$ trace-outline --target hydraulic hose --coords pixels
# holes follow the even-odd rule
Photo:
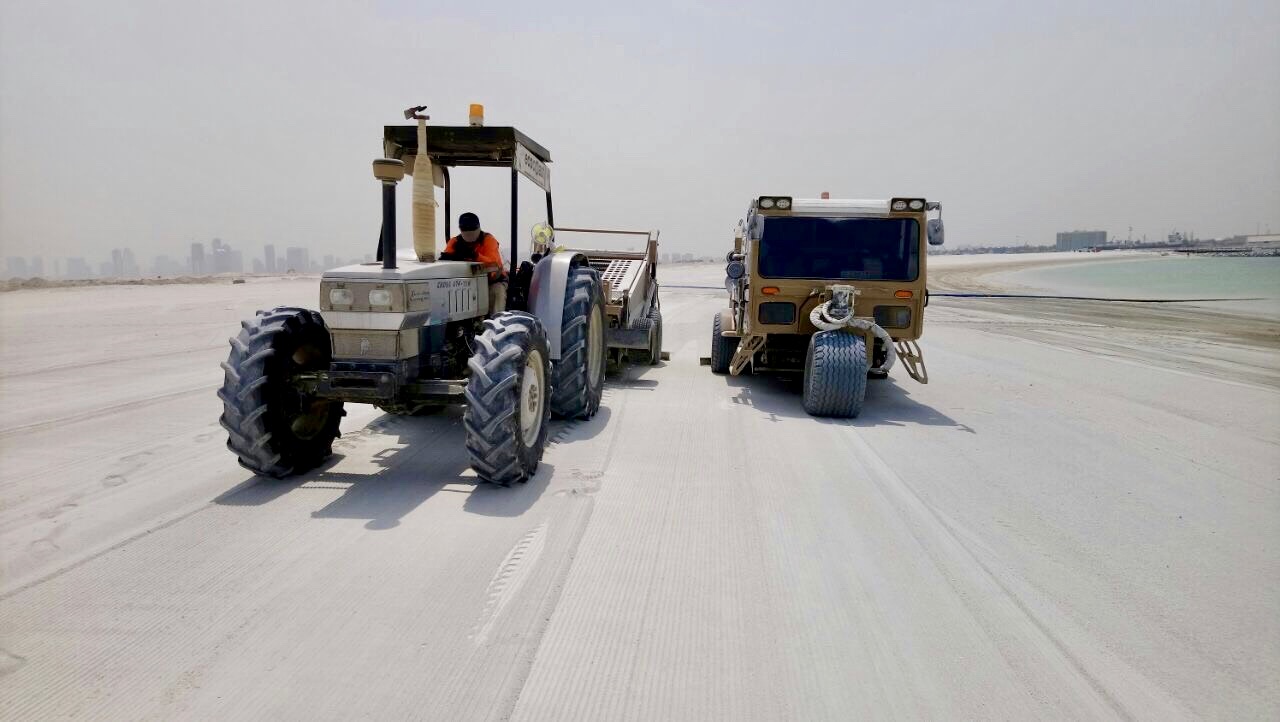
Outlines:
[[[828,301],[815,306],[810,313],[810,321],[816,327],[825,331],[832,331],[848,328],[864,332],[869,330],[882,341],[886,352],[885,362],[873,370],[887,373],[892,367],[896,360],[896,350],[893,340],[887,331],[870,319],[854,317],[851,311],[842,317],[831,314],[829,308],[832,302]]]

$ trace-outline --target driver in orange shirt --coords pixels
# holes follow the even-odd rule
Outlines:
[[[481,230],[478,215],[467,211],[459,217],[459,235],[449,239],[440,259],[476,262],[498,268],[489,273],[489,307],[491,316],[495,316],[505,310],[508,281],[505,264],[496,236]]]

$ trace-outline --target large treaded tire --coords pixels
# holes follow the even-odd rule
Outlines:
[[[468,405],[463,418],[466,437],[465,444],[472,467],[481,479],[502,486],[527,480],[536,470],[545,448],[548,432],[550,406],[547,395],[551,374],[548,345],[542,325],[533,315],[522,312],[506,312],[484,321],[484,332],[475,339],[475,352],[468,363],[471,374],[465,390]],[[541,369],[540,398],[532,410],[525,408],[521,401],[524,375],[535,372],[534,367]],[[537,425],[537,431],[530,440],[522,431],[521,422],[526,418]]]
[[[601,402],[606,364],[605,318],[602,288],[598,273],[588,266],[579,266],[571,269],[567,283],[561,330],[561,359],[552,363],[552,387],[551,412],[556,418],[575,419],[590,419],[598,410]],[[594,350],[591,342],[593,332],[595,336]],[[596,359],[589,358],[593,352]]]
[[[864,339],[860,336],[846,331],[820,331],[811,337],[806,358],[803,391],[803,405],[806,412],[814,416],[849,418],[857,417],[862,409],[866,389],[868,365]]]
[[[740,342],[739,338],[722,336],[721,314],[717,313],[713,319],[713,330],[711,342],[711,369],[714,374],[725,374],[729,372],[730,364]]]
[[[220,422],[228,434],[227,447],[236,454],[242,466],[260,475],[280,478],[312,469],[324,461],[332,452],[332,442],[339,434],[339,423],[344,414],[342,402],[305,396],[289,383],[290,377],[298,372],[327,370],[330,359],[329,334],[318,312],[300,308],[280,307],[267,311],[259,311],[254,318],[244,322],[238,335],[229,339],[232,348],[227,361],[223,363],[224,382],[217,394],[224,404]]]

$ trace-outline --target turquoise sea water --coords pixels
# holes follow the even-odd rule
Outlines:
[[[1125,298],[1176,299],[1183,298],[1261,298],[1263,301],[1237,302],[1220,305],[1255,311],[1280,313],[1280,258],[1183,256],[1170,254],[1166,256],[1154,255],[1093,262],[1075,262],[1063,265],[999,274],[1002,280],[1022,286],[1061,294]]]

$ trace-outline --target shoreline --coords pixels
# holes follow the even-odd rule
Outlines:
[[[1000,293],[1039,292],[1052,294],[1055,290],[1025,285],[1006,279],[1000,280],[989,278],[1025,271],[1085,263],[1113,263],[1149,257],[1151,252],[1141,251],[1118,251],[1106,256],[1073,252],[1053,252],[1037,254],[993,254],[966,256],[952,255],[931,257],[928,261],[929,284],[932,289],[949,292]]]
[[[1070,258],[1070,254],[1044,254],[1039,258],[1004,259],[988,256],[936,264],[930,259],[930,289],[947,293],[1011,294],[1005,297],[936,296],[930,310],[937,309],[937,322],[966,323],[977,330],[1059,344],[1068,338],[1070,347],[1110,355],[1118,349],[1143,348],[1148,364],[1250,383],[1273,389],[1280,389],[1280,317],[1260,305],[1271,301],[1118,300],[1099,298],[1063,298],[1067,296],[1103,295],[1073,293],[1082,289],[1033,287],[1009,278],[1019,273],[1081,263],[1119,263],[1144,259],[1143,251],[1105,258]]]

